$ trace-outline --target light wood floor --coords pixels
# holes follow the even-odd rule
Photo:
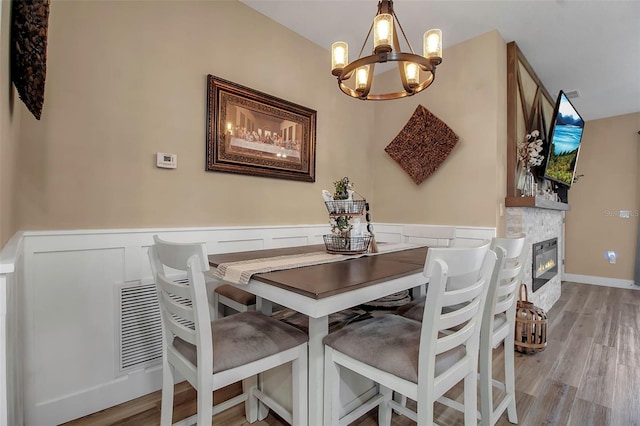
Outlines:
[[[640,291],[602,287],[567,282],[562,284],[562,297],[548,313],[548,345],[545,351],[532,355],[516,354],[516,373],[517,407],[520,425],[555,425],[640,426]],[[155,425],[159,424],[160,396],[157,392],[69,423],[69,426],[92,426],[123,425],[132,426]],[[195,412],[195,393],[188,384],[183,383],[176,386],[174,421],[187,417]],[[242,405],[228,410],[213,418],[214,424],[233,426],[247,425]],[[463,425],[463,417],[461,413],[437,404],[437,423],[443,425]],[[213,394],[217,402],[240,392],[240,385],[233,385]],[[502,347],[494,352],[494,377],[502,379]],[[376,425],[376,413],[372,412],[354,423],[359,426]],[[286,425],[271,413],[266,420],[253,425]],[[394,415],[392,424],[398,426],[415,424],[407,418]],[[447,395],[460,399],[461,389],[454,389]],[[498,425],[509,425],[505,415],[499,420]]]

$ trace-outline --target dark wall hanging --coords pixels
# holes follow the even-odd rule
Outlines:
[[[385,149],[385,150],[412,179],[418,186],[441,165],[456,145],[459,138],[447,125],[423,106],[419,104],[412,116],[400,132]]]
[[[48,23],[50,0],[14,0],[12,5],[11,78],[17,89],[20,98],[38,121],[41,117],[44,100]]]

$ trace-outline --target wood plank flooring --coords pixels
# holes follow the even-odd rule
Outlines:
[[[548,346],[545,351],[532,355],[516,354],[516,388],[519,425],[640,426],[640,291],[564,282],[560,299],[548,313]],[[158,425],[160,409],[160,393],[156,392],[68,423],[68,426],[99,426],[118,425],[135,426]],[[195,413],[195,392],[186,382],[176,386],[176,400],[174,406],[174,422]],[[248,425],[244,417],[244,408],[241,404],[212,418],[214,424],[229,426]],[[463,415],[437,403],[436,422],[442,425],[463,425]],[[240,386],[235,384],[214,393],[215,401],[221,401],[240,392]],[[503,349],[494,350],[494,374],[497,379],[503,378],[502,364]],[[369,426],[377,424],[375,410],[352,424],[356,426]],[[287,424],[272,414],[264,420],[253,425],[281,426]],[[414,425],[405,417],[394,415],[392,424],[396,426]],[[461,388],[455,388],[447,396],[461,400]],[[498,421],[498,425],[509,425],[506,414]]]

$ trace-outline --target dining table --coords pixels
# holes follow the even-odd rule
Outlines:
[[[269,315],[273,303],[301,313],[308,317],[308,400],[309,426],[323,425],[324,367],[324,351],[323,338],[329,333],[329,315],[350,308],[402,291],[422,286],[428,281],[423,272],[428,247],[405,244],[378,244],[381,252],[374,254],[348,255],[334,254],[341,257],[325,263],[311,264],[284,269],[272,268],[267,272],[253,271],[244,284],[221,278],[219,270],[229,265],[243,265],[255,260],[276,259],[299,255],[308,256],[325,251],[324,245],[311,245],[208,255],[211,270],[206,273],[220,284],[230,284],[256,295],[259,308]]]

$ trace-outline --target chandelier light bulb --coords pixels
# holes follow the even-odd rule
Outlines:
[[[440,29],[432,29],[427,31],[424,35],[424,56],[429,59],[442,59],[442,33]]]
[[[368,79],[369,67],[367,64],[366,66],[360,67],[356,70],[356,91],[362,92],[366,90],[367,86]]]
[[[419,83],[419,69],[417,64],[412,62],[405,62],[404,66],[405,72],[405,76],[409,87],[416,87]]]
[[[374,53],[388,52],[392,50],[393,30],[393,19],[391,14],[385,13],[380,13],[374,17]]]
[[[348,44],[344,42],[336,42],[332,44],[332,75],[339,75],[343,68],[347,65],[348,61]]]

